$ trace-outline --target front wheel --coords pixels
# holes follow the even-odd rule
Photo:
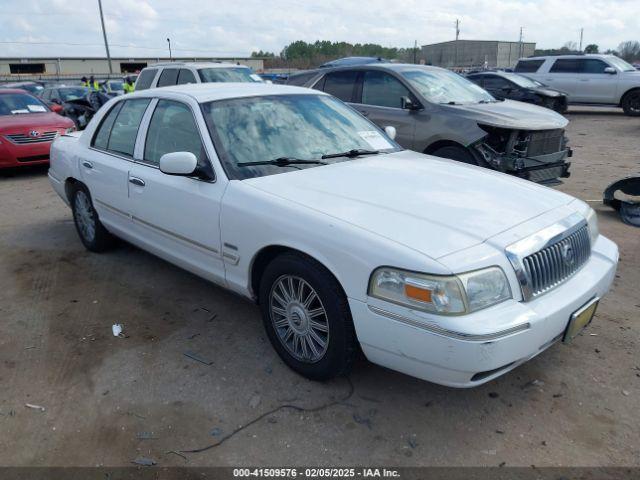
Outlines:
[[[71,201],[73,216],[77,232],[84,246],[89,250],[95,252],[102,252],[110,248],[114,242],[114,238],[106,229],[99,220],[98,215],[94,208],[89,191],[83,186],[79,186],[74,190]]]
[[[626,94],[621,101],[621,105],[623,109],[625,114],[629,116],[640,116],[640,89],[634,90]]]
[[[469,150],[463,147],[454,145],[450,145],[441,147],[430,154],[440,157],[454,160],[459,161],[463,163],[474,165],[478,165],[478,162]]]
[[[279,256],[268,265],[261,279],[259,297],[265,329],[272,345],[284,362],[295,371],[312,380],[326,380],[348,372],[353,362],[357,350],[355,333],[348,303],[345,295],[336,279],[321,265],[308,257],[294,253],[288,253]]]

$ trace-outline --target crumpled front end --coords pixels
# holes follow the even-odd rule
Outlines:
[[[493,169],[535,182],[546,185],[553,185],[561,183],[560,178],[570,177],[569,169],[570,163],[565,160],[572,156],[572,151],[568,146],[568,142],[563,129],[537,130],[533,131],[512,129],[483,125],[478,125],[488,134],[472,146],[478,153],[481,159]]]

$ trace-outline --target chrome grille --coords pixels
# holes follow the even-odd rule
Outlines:
[[[563,282],[577,272],[589,259],[591,248],[588,226],[584,225],[569,236],[538,251],[524,258],[523,264],[527,278],[530,282],[531,294],[534,297],[551,289]]]
[[[34,137],[29,134],[8,134],[4,136],[12,142],[19,145],[26,144],[40,143],[49,142],[53,141],[56,137],[58,133],[57,131],[46,131],[48,132],[43,132],[38,135]]]
[[[562,150],[564,135],[564,130],[560,129],[555,130],[539,131],[530,133],[527,151],[527,156],[532,157],[556,153]]]

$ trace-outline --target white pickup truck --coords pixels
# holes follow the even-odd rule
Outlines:
[[[613,55],[587,54],[579,55],[544,56],[524,58],[519,60],[515,68],[515,72],[525,75],[544,84],[567,93],[569,104],[612,106],[622,107],[626,115],[635,116],[640,116],[640,72],[627,62]]]
[[[81,134],[59,137],[52,146],[49,176],[53,188],[71,208],[79,237],[89,251],[105,251],[116,236],[259,303],[270,343],[288,366],[308,378],[325,379],[347,372],[359,346],[370,361],[435,383],[467,388],[487,382],[529,360],[558,341],[571,341],[592,319],[599,299],[609,290],[619,257],[616,245],[598,232],[595,212],[585,203],[558,191],[475,166],[405,150],[395,143],[393,128],[381,129],[334,97],[318,91],[282,85],[216,83],[152,89],[115,98],[103,107]]]

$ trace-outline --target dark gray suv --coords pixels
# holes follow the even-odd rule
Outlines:
[[[568,122],[564,117],[548,109],[511,100],[497,100],[485,90],[457,74],[441,68],[408,64],[372,64],[366,65],[319,70],[292,75],[286,83],[306,86],[326,92],[346,102],[381,127],[394,126],[397,133],[396,141],[405,148],[421,152],[490,168],[548,185],[560,183],[559,178],[569,176],[567,157],[571,156],[564,130]]]

